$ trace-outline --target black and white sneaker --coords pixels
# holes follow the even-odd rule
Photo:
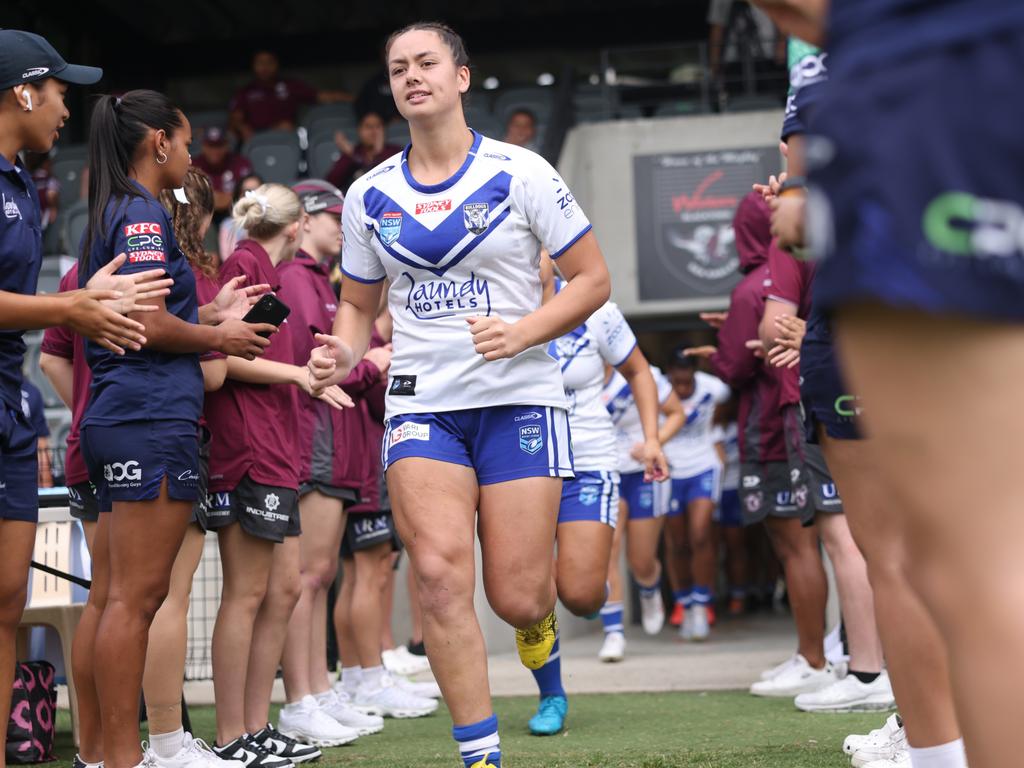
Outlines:
[[[212,750],[220,759],[240,762],[247,768],[293,768],[293,763],[289,760],[278,756],[266,748],[257,743],[252,742],[250,736],[244,735],[224,746],[213,745]]]
[[[81,759],[79,754],[76,753],[73,759],[72,768],[103,768],[104,765],[103,760],[95,764],[91,764],[87,763]]]
[[[286,736],[274,728],[272,724],[268,723],[265,728],[249,737],[250,743],[258,744],[273,754],[296,764],[318,760],[322,755],[321,750],[315,746],[303,743],[293,738]]]

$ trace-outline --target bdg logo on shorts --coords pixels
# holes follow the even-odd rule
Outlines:
[[[536,455],[543,447],[543,435],[540,425],[536,424],[532,424],[519,427],[519,445],[522,451],[530,455]]]
[[[139,487],[142,474],[139,462],[134,459],[126,462],[106,464],[103,469],[104,478],[107,482],[109,488],[118,488]]]
[[[393,446],[408,440],[413,440],[430,441],[430,425],[411,422],[405,422],[391,431],[390,446]]]
[[[589,506],[596,504],[600,496],[601,484],[583,484],[579,491],[578,498],[580,505]]]

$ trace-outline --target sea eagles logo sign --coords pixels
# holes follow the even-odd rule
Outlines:
[[[383,214],[379,222],[380,232],[380,239],[385,245],[389,246],[398,240],[401,233],[403,216],[401,212],[388,212]]]
[[[726,298],[739,277],[733,220],[737,206],[755,183],[778,171],[779,156],[776,148],[758,148],[634,156],[634,165],[639,296],[642,301]]]
[[[486,231],[489,225],[489,203],[469,203],[463,205],[464,219],[464,223],[467,230],[474,235],[479,235]]]

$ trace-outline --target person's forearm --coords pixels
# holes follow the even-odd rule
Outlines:
[[[603,268],[592,272],[582,272],[573,277],[551,300],[516,323],[516,327],[522,333],[526,348],[544,344],[573,330],[583,323],[608,300],[610,293],[610,281],[607,271]]]
[[[222,387],[227,375],[227,358],[219,358],[204,360],[200,362],[204,383],[204,392],[210,392],[218,390]]]
[[[648,365],[643,368],[630,371],[625,377],[633,394],[640,419],[645,440],[660,440],[658,424],[659,416],[659,405],[656,385]]]
[[[371,311],[346,299],[343,291],[341,305],[336,315],[333,327],[333,334],[349,346],[355,359],[359,361],[369,348],[372,332],[373,322],[376,316],[376,307]]]
[[[778,335],[778,330],[775,324],[776,319],[786,314],[796,316],[798,309],[796,305],[781,300],[768,298],[765,303],[765,311],[759,329],[759,335],[766,351],[775,345],[775,339]]]
[[[68,299],[75,291],[44,295],[24,295],[0,290],[0,329],[9,330],[33,330],[62,325],[66,322]]]
[[[228,357],[227,362],[227,378],[251,384],[294,384],[300,387],[302,382],[307,376],[306,369],[295,365],[259,358],[252,360],[246,360],[236,357]]]
[[[686,414],[682,411],[674,412],[667,416],[658,429],[658,440],[663,445],[678,433],[685,423]]]
[[[73,364],[70,360],[43,352],[40,356],[39,364],[41,369],[66,407],[71,408],[73,400]]]

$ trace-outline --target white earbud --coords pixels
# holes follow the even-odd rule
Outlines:
[[[33,106],[30,92],[25,91],[26,107],[26,111],[32,112]]]

